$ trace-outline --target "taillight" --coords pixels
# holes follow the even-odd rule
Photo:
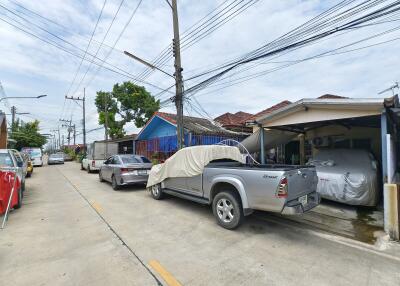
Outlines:
[[[134,171],[134,169],[128,168],[121,168],[120,171],[121,169],[121,173],[125,173]]]
[[[92,167],[95,167],[95,162],[96,161],[92,160]]]
[[[288,194],[288,181],[286,177],[282,177],[279,183],[278,189],[277,192],[276,197],[281,198],[287,198]]]

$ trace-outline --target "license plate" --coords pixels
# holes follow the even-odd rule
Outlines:
[[[302,196],[298,198],[298,200],[302,205],[306,205],[308,201],[308,196],[306,195],[304,196]]]
[[[147,175],[147,170],[138,170],[138,175]]]

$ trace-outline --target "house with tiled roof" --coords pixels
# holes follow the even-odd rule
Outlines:
[[[221,115],[213,119],[226,129],[234,131],[249,133],[253,130],[245,125],[247,119],[253,115],[242,111],[238,111],[240,112],[232,113],[228,112]]]
[[[284,100],[272,106],[257,113],[250,117],[246,120],[247,122],[256,120],[256,119],[264,116],[270,113],[280,109],[287,106],[291,104],[292,102],[288,100]]]
[[[150,119],[142,129],[137,136],[135,144],[136,154],[140,154],[150,158],[154,158],[162,161],[166,159],[177,151],[177,115],[163,112],[156,112]],[[215,144],[227,139],[233,139],[239,141],[245,138],[247,134],[226,129],[222,126],[210,120],[203,118],[188,116],[184,116],[183,120],[184,132],[184,146],[207,145]]]

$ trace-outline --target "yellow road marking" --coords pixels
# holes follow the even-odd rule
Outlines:
[[[92,205],[94,209],[98,212],[101,212],[102,211],[102,207],[100,206],[101,205],[95,202],[93,202]]]
[[[149,264],[164,280],[169,286],[182,286],[173,276],[173,275],[168,272],[159,262],[155,260],[151,260],[149,263]]]

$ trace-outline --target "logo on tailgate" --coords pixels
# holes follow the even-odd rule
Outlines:
[[[265,175],[264,173],[263,178],[268,179],[275,179],[279,176],[273,176],[266,174]]]

